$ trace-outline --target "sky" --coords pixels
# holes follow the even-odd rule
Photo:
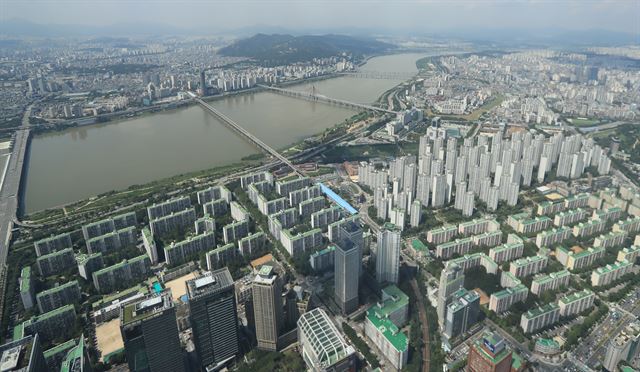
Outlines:
[[[551,29],[576,30],[599,29],[640,35],[640,0],[385,0],[364,1],[356,0],[184,0],[0,0],[0,22],[16,18],[42,24],[64,24],[101,26],[125,23],[143,23],[145,27],[156,24],[158,28],[169,26],[184,29],[233,30],[256,26],[274,26],[295,30],[320,30],[327,32],[349,28],[386,31],[393,30],[430,32],[483,29],[519,29],[536,30]]]

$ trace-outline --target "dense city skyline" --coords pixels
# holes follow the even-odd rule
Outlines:
[[[0,370],[8,372],[207,372],[211,371],[416,372],[631,372],[640,370],[640,97],[639,0],[431,1],[124,1],[0,1]]]

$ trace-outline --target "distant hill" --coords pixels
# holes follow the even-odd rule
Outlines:
[[[278,63],[288,63],[333,56],[343,53],[348,53],[358,56],[375,54],[394,49],[394,45],[367,38],[359,38],[342,35],[317,35],[295,36],[284,34],[257,34],[251,37],[239,40],[232,44],[221,49],[219,53],[225,56],[246,57],[265,62]]]

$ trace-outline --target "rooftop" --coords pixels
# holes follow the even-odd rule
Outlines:
[[[126,265],[136,263],[143,260],[148,259],[148,257],[146,253],[139,256],[129,259],[125,259],[119,263],[113,265],[96,271],[93,275],[99,275],[103,273],[107,272],[126,266]]]
[[[84,335],[81,335],[78,344],[68,352],[66,356],[61,365],[60,372],[70,372],[81,371],[82,369],[83,360],[85,355],[85,350]]]
[[[517,293],[524,292],[528,292],[528,288],[523,284],[519,284],[514,287],[504,289],[500,291],[493,293],[492,296],[494,296],[498,298],[509,297]]]
[[[572,303],[573,302],[578,301],[586,297],[593,296],[595,296],[593,292],[587,289],[585,289],[585,290],[572,293],[572,294],[563,297],[558,301],[563,303],[564,304]]]
[[[226,267],[221,269],[205,273],[201,276],[187,281],[186,283],[189,299],[197,298],[204,295],[217,293],[228,290],[233,290],[234,283],[229,271]]]
[[[142,285],[138,285],[118,292],[117,293],[104,296],[102,299],[97,301],[92,304],[92,308],[95,309],[102,307],[105,304],[109,304],[116,300],[122,299],[122,298],[139,293],[144,294],[148,294],[149,292],[148,288]]]
[[[504,341],[500,335],[494,333],[486,332],[483,337],[475,340],[474,345],[475,350],[479,352],[484,358],[490,361],[494,364],[497,364],[509,355],[512,352],[504,346]],[[489,350],[493,349],[496,353],[494,354],[489,351]]]
[[[367,319],[387,340],[397,351],[406,351],[408,348],[408,339],[406,335],[398,329],[398,328],[392,321],[387,318],[380,318],[374,308],[375,306],[367,310]]]
[[[320,308],[316,308],[302,315],[298,321],[298,328],[305,333],[314,352],[317,356],[321,366],[328,367],[339,361],[344,359],[355,352],[354,348],[346,343],[343,337],[340,333],[324,310]]]
[[[78,286],[78,284],[77,280],[73,280],[52,288],[42,291],[37,294],[37,298],[43,296],[63,290],[70,287],[77,286]]]
[[[121,308],[121,314],[120,319],[123,326],[130,323],[140,321],[150,317],[174,306],[170,293],[171,292],[165,291],[158,294],[149,295],[138,301],[128,304]]]
[[[559,306],[555,303],[549,303],[549,304],[530,310],[523,314],[523,318],[524,317],[528,319],[532,319],[547,313],[558,310]]]
[[[385,301],[379,302],[368,310],[375,312],[376,316],[383,318],[387,318],[391,314],[404,307],[408,307],[409,300],[408,296],[397,287],[395,285],[391,285],[382,289],[383,294],[383,298],[386,297]]]
[[[20,291],[22,292],[26,292],[30,291],[31,281],[31,267],[29,266],[24,266],[21,271],[20,282]]]

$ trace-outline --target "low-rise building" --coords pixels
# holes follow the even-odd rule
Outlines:
[[[588,206],[589,199],[590,195],[589,193],[580,193],[569,196],[564,199],[564,205],[565,209],[583,208]]]
[[[191,201],[189,196],[183,196],[181,197],[177,197],[164,201],[160,203],[155,203],[147,208],[147,213],[149,221],[161,218],[170,215],[174,213],[183,211],[191,208]]]
[[[19,287],[21,300],[24,308],[26,310],[33,308],[34,304],[34,294],[33,277],[30,266],[24,266],[21,271],[21,275],[19,279]]]
[[[539,295],[544,292],[548,290],[555,290],[561,287],[568,286],[571,275],[568,270],[563,270],[561,271],[555,272],[548,274],[542,274],[535,277],[532,281],[531,288],[531,292],[536,295]]]
[[[36,259],[36,265],[41,276],[45,277],[61,273],[76,266],[75,256],[72,248],[67,248],[59,251],[55,251],[51,253],[41,256]]]
[[[516,303],[525,301],[528,295],[529,291],[525,285],[519,284],[514,287],[508,288],[491,294],[489,304],[489,309],[493,311],[498,314],[502,313],[508,310],[512,305]]]
[[[639,232],[640,232],[640,216],[635,216],[633,217],[629,217],[625,220],[621,220],[617,222],[613,225],[612,232],[624,231],[629,234],[633,234]]]
[[[231,201],[229,205],[230,205],[231,217],[236,221],[241,221],[248,220],[250,219],[250,215],[248,211],[239,203],[236,201]]]
[[[615,220],[619,219],[622,215],[623,209],[619,207],[610,207],[610,208],[598,210],[594,210],[592,216],[592,220],[597,220],[604,221]]]
[[[558,304],[554,303],[550,303],[541,307],[528,311],[521,316],[520,326],[524,333],[531,333],[546,327],[555,323],[560,319],[560,308]]]
[[[607,220],[605,219],[592,219],[584,223],[580,223],[574,226],[572,230],[572,234],[576,237],[580,237],[581,238],[591,236],[602,232],[606,228],[606,224]]]
[[[329,225],[340,220],[342,216],[342,208],[336,205],[331,207],[320,210],[311,214],[311,228],[319,228],[326,232]]]
[[[197,191],[197,196],[198,204],[203,205],[212,201],[220,200],[224,200],[228,205],[232,199],[232,194],[225,186],[220,185],[216,186],[212,186],[204,190]],[[263,180],[267,178],[263,178]]]
[[[14,339],[24,338],[27,334],[33,336],[37,334],[42,338],[43,342],[49,342],[61,338],[69,337],[73,331],[76,320],[76,313],[73,305],[66,305],[54,310],[38,315],[34,316],[28,320],[20,324],[14,328]]]
[[[226,265],[238,257],[239,252],[234,243],[229,243],[225,245],[220,246],[213,250],[206,253],[207,270],[211,271],[222,267]]]
[[[458,234],[466,236],[476,235],[494,231],[498,230],[500,228],[500,224],[494,219],[489,218],[488,217],[475,219],[470,221],[462,222],[458,225]]]
[[[67,248],[72,248],[72,244],[71,235],[68,233],[64,233],[53,236],[38,240],[39,241],[34,242],[34,246],[37,257],[48,254]]]
[[[326,248],[318,251],[310,255],[309,261],[312,268],[316,273],[321,273],[330,270],[334,269],[335,257],[335,252],[336,248],[335,245],[331,245]]]
[[[603,248],[592,248],[576,250],[560,246],[556,248],[556,259],[569,270],[579,270],[591,266],[598,260],[604,257],[606,250]]]
[[[458,239],[440,244],[436,245],[436,256],[443,259],[448,259],[455,254],[464,255],[470,252],[474,245],[473,239],[470,237]]]
[[[500,230],[493,231],[484,233],[477,235],[471,237],[475,246],[480,248],[485,247],[494,247],[501,243],[502,239],[502,231]]]
[[[514,261],[510,263],[510,273],[519,278],[520,278],[535,274],[547,267],[548,261],[548,256],[544,255],[537,255],[535,256],[522,258]]]
[[[625,260],[632,263],[635,263],[637,259],[640,254],[640,246],[635,245],[628,248],[624,248],[619,251],[617,255],[617,261],[625,261]]]
[[[135,212],[129,212],[111,217],[85,225],[82,228],[83,235],[85,242],[92,238],[107,234],[117,230],[123,229],[127,227],[135,226],[137,224],[137,220]]]
[[[123,261],[119,263],[94,272],[92,275],[94,286],[99,293],[110,293],[120,289],[127,288],[141,281],[147,277],[150,271],[150,260],[146,254],[144,254],[134,258]]]
[[[453,225],[443,225],[441,227],[427,231],[427,240],[428,242],[436,245],[444,243],[450,241],[458,232],[457,226]]]
[[[93,254],[82,254],[76,255],[76,260],[80,276],[86,280],[92,280],[92,273],[103,268],[104,264],[102,253],[98,252]]]
[[[72,305],[79,302],[81,293],[77,280],[74,280],[44,291],[38,293],[36,297],[38,308],[41,313],[46,313],[62,306],[71,304]]]
[[[256,252],[260,252],[265,249],[267,243],[267,239],[265,234],[261,231],[249,235],[243,238],[238,241],[238,248],[240,252],[243,256],[248,257],[252,256]]]
[[[179,242],[173,242],[164,247],[165,262],[170,266],[178,266],[188,261],[197,259],[200,253],[205,252],[216,246],[215,236],[215,232],[207,232],[202,234],[188,237],[186,239]]]
[[[627,232],[623,231],[613,232],[613,231],[606,234],[601,235],[595,238],[593,245],[595,247],[608,248],[620,246],[623,244],[627,236]]]
[[[600,286],[605,286],[610,284],[616,280],[632,271],[633,263],[626,261],[619,261],[612,264],[597,268],[592,272],[591,279],[591,283],[593,287]]]
[[[595,297],[595,293],[587,289],[573,293],[563,297],[558,301],[560,312],[560,316],[565,317],[571,316],[579,314],[588,309],[592,308],[594,303]]]
[[[513,260],[519,258],[523,255],[524,248],[524,244],[521,238],[514,234],[509,234],[507,239],[507,243],[494,247],[489,250],[489,257],[499,264]]]
[[[196,219],[196,213],[193,208],[189,208],[180,211],[171,213],[158,218],[149,220],[151,234],[154,236],[161,236],[169,233],[177,229],[183,229],[190,225],[193,225]]]
[[[281,233],[280,240],[283,246],[292,257],[296,257],[303,253],[319,246],[322,244],[322,231],[319,229],[313,229],[293,236],[289,230],[283,230]]]
[[[250,226],[248,220],[241,220],[243,221],[234,222],[224,226],[223,229],[223,238],[225,243],[229,243],[234,242],[249,235],[250,233]]]
[[[554,225],[559,227],[562,226],[571,225],[584,220],[589,217],[589,213],[586,209],[578,208],[577,209],[567,210],[559,213],[555,215],[553,221]]]
[[[297,322],[298,341],[300,346],[302,356],[309,371],[350,371],[356,369],[356,352],[354,348],[346,342],[343,336],[335,326],[325,311],[320,308],[316,308],[301,315]]]
[[[537,234],[535,242],[538,248],[549,247],[561,243],[565,240],[571,237],[572,231],[571,227],[562,226],[564,227],[553,228],[549,230],[543,231]]]
[[[106,254],[130,246],[135,246],[137,239],[137,230],[135,226],[132,226],[113,231],[106,234],[91,238],[86,241],[87,250],[90,254],[100,252]]]
[[[498,264],[490,258],[490,257],[483,253],[476,253],[472,254],[467,254],[461,257],[449,261],[457,264],[465,271],[471,268],[479,266],[483,266],[487,273],[493,274],[497,274],[498,268]]]

